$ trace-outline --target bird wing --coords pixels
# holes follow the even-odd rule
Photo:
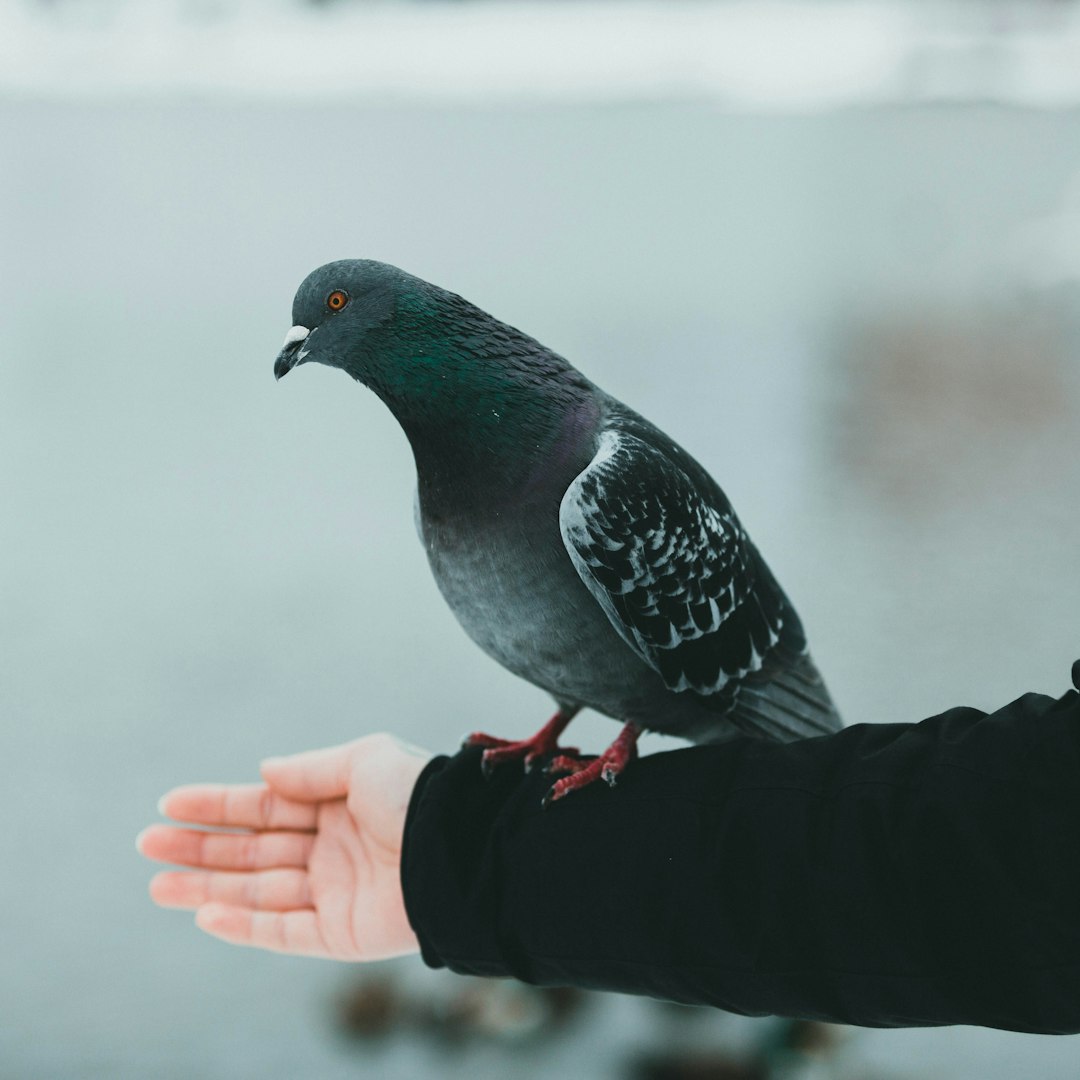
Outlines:
[[[592,461],[571,483],[560,504],[560,532],[576,570],[627,644],[658,672],[669,689],[715,696],[730,683],[763,669],[780,643],[793,662],[806,648],[796,614],[744,532],[725,495],[706,473],[673,443],[662,449],[630,432],[608,428]]]

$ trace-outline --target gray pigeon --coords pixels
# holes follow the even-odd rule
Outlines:
[[[459,297],[391,266],[369,260],[342,260],[324,265],[306,277],[293,300],[292,326],[273,369],[278,378],[305,362],[340,368],[375,392],[393,412],[411,442],[417,470],[416,521],[438,588],[471,639],[506,668],[552,694],[559,711],[534,737],[516,742],[475,733],[467,742],[484,747],[484,767],[523,758],[526,768],[552,753],[549,771],[561,774],[544,801],[551,802],[601,777],[611,784],[636,752],[636,740],[644,728],[709,743],[740,732],[784,741],[831,732],[842,725],[812,660],[798,615],[739,522],[724,492],[701,466],[654,425],[593,384],[562,357]],[[615,742],[599,757],[585,760],[556,740],[582,707],[590,707],[625,724]]]

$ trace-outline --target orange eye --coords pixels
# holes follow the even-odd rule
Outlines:
[[[328,297],[326,301],[327,306],[332,312],[337,312],[343,309],[349,301],[349,297],[347,293],[341,290],[334,290]]]

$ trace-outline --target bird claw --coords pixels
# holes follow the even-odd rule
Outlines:
[[[573,791],[587,786],[599,779],[614,787],[617,779],[627,764],[637,757],[636,741],[641,729],[633,724],[627,724],[613,743],[602,755],[587,762],[575,761],[564,754],[554,759],[545,770],[549,773],[566,770],[570,773],[555,782],[542,798],[542,807],[546,809],[553,803],[565,797]]]
[[[563,748],[562,753],[551,759],[544,768],[545,775],[553,775],[557,773],[574,774],[585,768],[587,763],[580,760],[580,750],[576,748]]]
[[[558,755],[554,757],[543,768],[543,772],[551,772],[551,768],[555,761],[561,761],[564,757],[571,758],[579,756],[581,752],[577,746],[559,746],[555,745],[544,748],[525,755],[525,771],[530,772],[536,768],[544,758],[554,751],[559,751]]]
[[[579,753],[576,749],[561,751],[557,739],[574,715],[574,711],[559,711],[543,728],[530,738],[522,740],[508,740],[477,732],[467,735],[462,747],[482,747],[481,766],[484,775],[489,777],[495,767],[509,761],[522,760],[525,773],[531,771],[541,759],[552,753]]]

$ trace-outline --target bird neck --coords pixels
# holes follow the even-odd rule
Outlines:
[[[428,506],[458,506],[476,511],[499,510],[541,495],[553,488],[561,492],[588,460],[581,450],[590,418],[597,412],[591,403],[560,397],[542,404],[494,391],[476,396],[466,406],[455,399],[453,405],[434,412],[410,410],[397,414],[414,452],[422,501]]]
[[[526,336],[461,301],[461,309],[435,315],[426,310],[412,333],[407,322],[399,317],[392,338],[379,342],[380,362],[366,367],[362,379],[379,395],[395,415],[409,439],[415,456],[422,499],[472,507],[503,506],[548,484],[559,482],[564,471],[577,465],[582,441],[591,442],[590,422],[596,418],[595,389],[572,365]]]

